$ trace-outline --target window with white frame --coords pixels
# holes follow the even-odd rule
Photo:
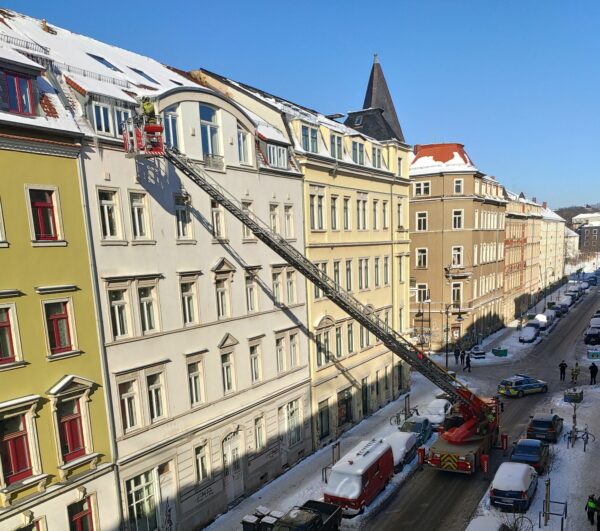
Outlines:
[[[149,239],[150,236],[149,231],[149,220],[148,211],[145,193],[131,192],[130,194],[130,203],[132,227],[132,234],[134,239],[139,240]]]
[[[280,232],[280,219],[279,204],[269,204],[269,224],[270,228],[274,233],[279,234]]]
[[[416,215],[416,230],[419,231],[427,231],[428,229],[428,212],[417,212]]]
[[[464,180],[462,179],[454,179],[453,188],[454,194],[462,194],[463,192]]]
[[[404,228],[403,221],[403,206],[401,201],[399,197],[396,205],[397,223],[397,230],[401,230]]]
[[[383,282],[385,286],[389,285],[390,281],[390,269],[389,265],[390,259],[389,261],[389,256],[385,256],[384,258],[383,271]]]
[[[262,372],[261,367],[261,351],[259,343],[254,343],[249,345],[250,367],[251,382],[255,383],[260,381]]]
[[[428,249],[426,248],[417,248],[416,251],[416,267],[419,268],[427,268],[428,266]]]
[[[0,305],[0,366],[12,363],[19,361],[20,355],[18,347],[19,343],[19,337],[17,325],[15,307],[13,303],[6,305]]]
[[[353,323],[351,322],[347,324],[347,345],[348,353],[353,353],[354,351],[354,335],[353,330],[354,332]]]
[[[336,259],[333,263],[333,279],[336,285],[341,286],[340,281],[340,261]]]
[[[462,301],[462,283],[458,282],[454,282],[456,283],[452,283],[451,299],[453,303],[458,304],[460,308],[460,306]]]
[[[201,104],[200,107],[201,133],[203,155],[211,155],[220,156],[221,154],[219,138],[219,129],[217,113],[216,109],[206,105]]]
[[[417,291],[417,302],[424,302],[428,300],[429,298],[429,294],[428,285],[425,283],[421,283],[416,285]]]
[[[165,135],[165,144],[170,147],[174,148],[178,148],[178,125],[177,106],[172,106],[164,110],[163,120]]]
[[[373,210],[372,211],[372,226],[373,230],[378,230],[379,228],[379,201],[374,199],[372,205]]]
[[[473,299],[476,299],[478,296],[477,288],[478,286],[478,281],[476,277],[474,280],[473,278]]]
[[[375,256],[374,261],[374,286],[379,288],[380,284],[380,258]]]
[[[340,359],[343,355],[342,332],[342,327],[338,325],[335,329],[335,357]]]
[[[225,219],[225,213],[223,207],[216,200],[211,200],[212,235],[214,239],[220,240],[226,238]]]
[[[351,230],[350,207],[350,198],[348,197],[344,197],[343,200],[343,227],[345,231]]]
[[[108,296],[110,308],[110,313],[111,327],[113,339],[117,340],[129,336],[131,332],[128,324],[129,322],[129,305],[128,292],[126,288],[119,289],[108,289]]]
[[[109,135],[112,134],[111,114],[110,107],[106,105],[98,103],[94,103],[93,105],[94,121],[96,132]]]
[[[233,353],[225,353],[221,355],[221,366],[222,378],[223,392],[226,394],[230,393],[234,391],[234,376]]]
[[[184,327],[198,323],[197,299],[196,288],[196,282],[193,280],[185,280],[185,279],[180,282],[180,286],[181,300],[183,321]]]
[[[238,154],[239,160],[241,164],[250,164],[250,148],[249,133],[242,128],[238,127],[237,134]]]
[[[321,271],[324,275],[327,275],[327,262],[321,262],[315,264]],[[313,288],[313,292],[315,300],[316,299],[320,298],[324,295],[323,294],[316,284],[315,284]]]
[[[311,187],[311,192],[309,196],[309,208],[310,226],[311,230],[325,230],[324,211],[324,187]]]
[[[86,439],[84,426],[88,425],[87,418],[85,422],[82,418],[84,412],[82,409],[81,396],[76,398],[62,399],[57,401],[56,406],[56,416],[58,431],[58,436],[62,458],[65,463],[72,461],[86,454]]]
[[[331,133],[330,136],[330,143],[331,157],[339,160],[343,160],[343,155],[342,136]]]
[[[357,164],[364,165],[364,144],[360,142],[356,141],[352,141],[352,160]]]
[[[203,402],[204,398],[203,391],[204,387],[203,370],[202,361],[199,359],[187,362],[188,388],[191,407],[193,407]]]
[[[451,250],[451,256],[452,254],[451,262],[452,266],[456,267],[460,267],[463,266],[463,247],[461,246],[453,246]]]
[[[330,198],[330,222],[331,230],[338,230],[339,226],[338,225],[338,197],[333,194]]]
[[[290,369],[294,368],[298,366],[298,333],[294,332],[289,334],[289,363],[288,368]]]
[[[474,212],[474,228],[477,229],[479,228],[479,211],[477,208]]]
[[[258,311],[257,292],[256,276],[253,274],[246,274],[245,279],[246,306],[247,313],[252,313]]]
[[[474,244],[473,251],[473,264],[474,266],[478,265],[478,245],[476,244]]]
[[[37,242],[55,241],[60,239],[59,228],[58,189],[40,189],[28,188],[29,204],[33,232],[32,239]]]
[[[425,196],[429,196],[431,192],[431,183],[427,181],[423,182],[418,182],[414,183],[414,196],[416,197]]]
[[[153,477],[153,471],[149,471],[126,481],[126,485],[129,527],[132,531],[153,531],[159,529],[159,525],[157,507],[158,501],[155,496],[155,488]]]
[[[192,239],[192,230],[191,215],[190,211],[191,207],[191,197],[187,194],[175,194],[174,199],[174,205],[176,221],[176,231],[177,239],[183,240]]]
[[[94,514],[92,496],[87,496],[82,499],[67,506],[67,513],[69,521],[70,531],[74,531],[85,530],[94,531]],[[32,529],[39,531],[39,520]],[[19,528],[19,531],[27,531],[27,528]]]
[[[389,228],[389,216],[388,205],[388,201],[382,201],[382,228],[385,230]]]
[[[372,149],[372,161],[373,167],[377,168],[381,168],[382,166],[382,157],[381,148],[380,148],[373,146]]]
[[[136,380],[130,380],[119,383],[118,387],[122,426],[125,433],[139,427],[139,405],[137,382]]]
[[[463,219],[464,211],[461,209],[454,209],[452,212],[452,217],[453,229],[462,229],[463,227]]]
[[[44,312],[45,314],[48,343],[51,356],[75,350],[74,339],[72,325],[71,305],[69,300],[61,300],[59,301],[43,301]]]
[[[352,291],[352,260],[348,259],[345,262],[345,276],[346,290],[348,291]]]
[[[287,420],[288,442],[289,446],[293,446],[302,440],[301,426],[302,426],[299,400],[294,400],[287,404],[286,410],[287,414]]]
[[[278,337],[275,341],[276,368],[278,373],[285,371],[285,352],[284,337]]]
[[[207,444],[195,448],[194,453],[195,457],[196,469],[196,473],[197,483],[202,483],[210,477],[209,472],[209,453],[207,449]]]
[[[221,319],[230,317],[230,306],[229,302],[230,298],[229,293],[229,278],[220,277],[215,280],[216,303],[217,313],[217,318]]]
[[[273,144],[267,144],[267,156],[269,165],[276,168],[287,169],[288,167],[288,152],[287,147]]]
[[[118,198],[117,191],[112,190],[100,189],[98,191],[99,209],[102,239],[121,239],[122,235],[120,219],[119,215],[120,211],[118,204]]]
[[[34,474],[34,467],[32,461],[32,454],[34,450],[32,446],[34,438],[31,432],[27,417],[28,414],[21,413],[19,414],[8,414],[0,419],[0,455],[2,466],[3,483],[9,486]]]
[[[242,223],[242,236],[244,240],[254,240],[255,237],[250,228],[246,224]],[[252,201],[246,200],[242,200],[242,210],[249,216],[253,217]]]
[[[166,414],[164,401],[165,397],[163,375],[162,371],[158,373],[151,374],[146,377],[147,386],[150,422],[155,422],[164,418]]]
[[[280,304],[282,301],[282,288],[281,284],[282,270],[277,270],[272,273],[272,292],[273,300],[275,304]]]
[[[286,239],[293,239],[295,236],[294,224],[293,211],[293,205],[284,205],[284,231]]]
[[[366,194],[358,194],[357,203],[356,201],[357,207],[357,230],[367,230],[367,198]]]
[[[318,153],[318,129],[313,127],[302,125],[301,129],[302,145],[303,149],[308,152],[314,153]]]
[[[257,451],[263,449],[266,445],[265,432],[264,423],[264,419],[262,416],[254,419],[254,428],[255,448]]]
[[[296,303],[296,289],[295,270],[286,270],[286,301],[287,305]]]
[[[140,322],[142,334],[148,334],[156,332],[158,329],[158,325],[156,317],[156,286],[143,286],[138,288],[138,294],[140,317]]]
[[[124,109],[119,108],[115,108],[115,121],[117,133],[118,135],[122,135],[125,129],[126,122],[131,117],[131,111]]]

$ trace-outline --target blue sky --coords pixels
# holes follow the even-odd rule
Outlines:
[[[378,52],[407,141],[411,144],[451,141],[464,143],[472,159],[481,170],[496,177],[512,190],[558,207],[600,201],[597,156],[600,151],[600,71],[598,67],[600,3],[594,0],[571,2],[555,0],[394,0],[375,2],[305,0],[301,2],[269,1],[186,2],[179,0],[151,2],[105,0],[100,4],[58,0],[3,1],[3,6],[153,57],[161,61],[185,69],[203,67],[250,84],[325,113],[345,112],[361,107],[374,52]]]

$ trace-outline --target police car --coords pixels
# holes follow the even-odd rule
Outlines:
[[[546,393],[548,390],[547,382],[533,378],[527,375],[517,374],[501,381],[497,388],[499,393],[505,396],[514,397],[522,397],[527,394],[540,393]]]

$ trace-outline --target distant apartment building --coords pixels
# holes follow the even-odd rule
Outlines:
[[[0,530],[117,529],[121,522],[113,462],[112,433],[110,426],[90,260],[79,165],[82,134],[61,98],[51,84],[54,72],[47,47],[23,33],[21,15],[0,10],[0,472]]]
[[[87,204],[108,370],[108,382],[116,427],[116,444],[123,515],[130,529],[199,529],[242,496],[268,482],[312,450],[305,283],[299,275],[183,175],[162,160],[138,160],[126,158],[121,141],[123,122],[134,115],[141,96],[149,96],[164,126],[165,142],[186,154],[203,171],[239,199],[243,207],[271,223],[271,227],[304,253],[302,177],[295,164],[285,126],[273,127],[229,99],[150,59],[71,32],[20,16],[19,27],[32,40],[47,48],[47,61],[54,62],[53,77],[78,119],[78,126],[84,132],[81,169],[85,184],[83,199],[70,199],[71,205]],[[66,280],[52,284],[83,284]],[[84,322],[95,323],[93,315]]]
[[[589,256],[595,254],[600,253],[600,222],[593,221],[579,227],[577,231],[579,235],[579,252]]]
[[[364,111],[352,112],[344,125],[317,112],[254,88],[205,71],[195,74],[202,80],[218,90],[226,91],[237,101],[263,118],[275,120],[273,113],[279,113],[290,132],[297,159],[304,179],[305,254],[340,286],[350,292],[398,331],[406,330],[408,323],[408,229],[408,149],[398,125],[389,127],[388,116],[397,119],[390,100],[380,101],[381,93],[389,95],[380,65],[376,62],[373,67]],[[408,368],[368,331],[353,321],[318,289],[309,283],[307,289],[314,446],[321,446],[332,441],[348,428],[398,396],[408,385]]]
[[[447,344],[472,345],[500,327],[503,321],[504,241],[506,203],[503,186],[493,178],[481,173],[473,163],[461,144],[416,145],[410,169],[411,187],[410,215],[411,253],[411,279],[416,296],[411,305],[411,321],[414,339],[425,349],[440,350]]]
[[[565,255],[566,250],[565,247],[565,220],[548,207],[545,201],[542,205],[542,215],[540,227],[540,287],[546,294],[554,288],[562,279],[564,275]]]
[[[572,263],[578,259],[579,253],[579,234],[566,226],[565,227],[564,231],[565,245],[565,261],[568,263]]]
[[[522,316],[530,306],[536,303],[540,295],[543,272],[540,258],[541,248],[542,207],[533,200],[528,200],[522,193],[518,195],[507,190],[507,210],[505,251],[506,255],[505,286],[505,316],[508,321]]]

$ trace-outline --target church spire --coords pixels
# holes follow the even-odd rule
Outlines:
[[[391,129],[395,138],[404,143],[404,138],[398,117],[381,66],[379,62],[378,55],[374,54],[373,62],[366,93],[362,109],[379,108],[383,110],[383,116]]]

